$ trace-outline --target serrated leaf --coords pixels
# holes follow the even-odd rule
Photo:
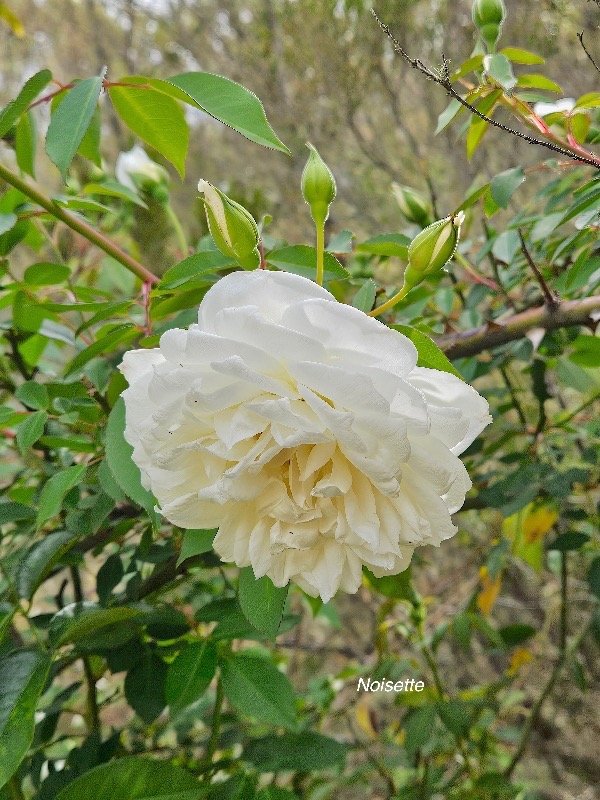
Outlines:
[[[177,75],[168,79],[168,82],[181,89],[203,110],[211,116],[236,130],[250,140],[262,145],[290,154],[288,148],[279,140],[268,122],[262,104],[256,95],[241,85],[221,76],[206,72],[192,72]]]
[[[166,701],[170,708],[171,716],[174,716],[200,698],[209,686],[215,674],[217,665],[217,652],[214,643],[208,641],[191,643],[181,652],[170,665],[167,672],[165,688],[166,692]]]
[[[290,733],[277,736],[273,735],[251,741],[243,753],[243,759],[252,763],[260,772],[300,771],[305,772],[321,770],[343,765],[348,752],[348,746],[330,737],[310,731],[297,734]]]
[[[48,155],[58,168],[64,180],[73,159],[91,122],[102,88],[102,77],[84,79],[75,85],[62,100],[52,115],[46,138],[46,151]]]
[[[49,574],[55,565],[77,540],[72,533],[64,531],[49,534],[31,547],[19,565],[15,582],[17,591],[20,597],[30,600],[39,586]]]
[[[376,286],[372,279],[365,280],[362,286],[355,295],[352,301],[352,306],[367,313],[372,309],[375,301],[376,293]]]
[[[45,411],[41,410],[27,416],[19,426],[16,436],[16,442],[20,452],[24,455],[41,436],[43,433],[48,416]]]
[[[86,158],[98,167],[102,168],[102,160],[100,151],[101,131],[101,115],[100,110],[97,106],[92,115],[89,125],[79,146],[77,153]]]
[[[138,76],[124,76],[119,83],[130,84],[141,84],[138,86],[129,86],[113,85],[108,88],[109,95],[115,109],[125,124],[140,138],[156,150],[175,166],[181,177],[185,176],[185,162],[189,141],[189,129],[182,108],[176,100],[149,85],[146,78]]]
[[[29,380],[19,386],[15,392],[15,398],[28,407],[36,410],[47,409],[50,403],[48,391],[46,386],[33,380]]]
[[[15,131],[15,150],[17,163],[21,171],[29,175],[35,179],[35,165],[37,138],[37,130],[34,116],[30,111],[22,114],[17,124]]]
[[[405,734],[405,739],[404,744],[408,752],[413,754],[424,746],[431,738],[435,721],[435,708],[432,706],[425,706],[415,710],[410,716],[404,728]]]
[[[492,180],[490,186],[490,194],[496,204],[501,208],[506,209],[514,192],[525,180],[525,175],[523,167],[519,166],[514,168],[506,170],[496,175]]]
[[[583,95],[579,98],[575,104],[574,108],[594,108],[600,106],[600,92],[591,92]]]
[[[82,798],[92,798],[116,800],[199,800],[207,795],[210,784],[200,783],[196,777],[182,769],[167,762],[141,757],[129,756],[95,767],[72,781],[57,795],[56,800],[82,800]]]
[[[177,567],[187,559],[211,551],[213,545],[213,541],[217,531],[216,529],[189,529],[184,532],[184,536],[180,554],[178,560]]]
[[[542,64],[546,62],[542,57],[525,49],[513,47],[502,48],[499,53],[515,63],[532,65],[530,64]]]
[[[2,502],[0,505],[0,525],[25,520],[29,521],[34,519],[36,515],[35,509],[20,502]]]
[[[60,512],[64,498],[69,491],[83,481],[87,469],[86,465],[82,464],[69,467],[55,474],[44,484],[39,497],[38,503],[37,526],[40,527],[48,520]]]
[[[222,666],[223,689],[228,701],[240,714],[260,721],[282,726],[289,729],[296,729],[298,725],[295,708],[295,695],[289,680],[266,659],[239,653],[227,659]]]
[[[412,327],[400,325],[392,325],[391,328],[398,331],[411,340],[417,349],[418,355],[417,365],[423,367],[434,369],[449,373],[462,380],[462,377],[442,351],[429,336]]]
[[[35,727],[35,715],[36,705],[44,687],[51,662],[50,656],[42,651],[34,650],[23,650],[0,658],[0,683],[2,699],[0,707],[0,790],[7,783],[25,757],[33,739]]]
[[[71,603],[54,615],[50,623],[50,638],[56,648],[68,643],[74,643],[80,640],[97,634],[104,629],[130,622],[140,617],[143,612],[137,608],[126,606],[118,606],[111,608],[104,608],[92,602]]]
[[[303,245],[294,245],[272,251],[265,256],[267,262],[281,270],[293,273],[311,279],[316,277],[317,252],[315,248]],[[324,252],[324,278],[328,280],[351,277],[348,273],[331,253]]]
[[[90,360],[103,353],[113,349],[118,345],[131,342],[139,332],[136,326],[132,323],[125,323],[118,326],[79,353],[68,365],[64,373],[65,377],[69,377],[74,373],[83,368]]]
[[[111,474],[123,492],[135,502],[147,510],[156,527],[157,522],[154,507],[156,502],[152,494],[142,486],[140,471],[132,458],[133,448],[124,440],[125,420],[125,405],[123,399],[119,398],[116,402],[109,416],[105,432],[106,452],[106,458]]]
[[[561,94],[562,90],[558,84],[543,75],[531,73],[529,74],[520,75],[516,83],[519,88],[535,89],[554,92]]]
[[[158,285],[154,290],[155,293],[164,290],[171,290],[189,282],[197,279],[204,274],[213,272],[228,268],[236,264],[235,260],[228,257],[215,250],[194,253],[167,270]]]
[[[26,82],[16,98],[5,107],[0,114],[0,138],[4,136],[27,109],[30,104],[47,85],[52,78],[52,74],[49,70],[44,69],[34,75]]]
[[[241,609],[247,619],[253,627],[272,638],[276,636],[282,618],[283,610],[288,591],[288,586],[280,588],[275,586],[267,575],[256,580],[252,567],[246,567],[240,571],[238,595]]]

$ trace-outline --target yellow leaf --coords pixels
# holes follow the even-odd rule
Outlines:
[[[485,565],[480,571],[481,589],[477,597],[477,606],[484,616],[488,616],[491,612],[501,587],[502,579],[501,573],[497,575],[495,579],[491,578]]]
[[[512,655],[508,669],[506,670],[506,674],[512,676],[516,675],[521,667],[526,664],[532,662],[533,656],[529,649],[523,647],[521,648],[516,648]]]
[[[25,29],[19,18],[5,5],[5,3],[0,2],[0,19],[4,20],[6,24],[10,27],[15,35],[19,38],[23,38],[25,35]]]
[[[366,701],[359,701],[355,708],[355,715],[356,721],[361,730],[367,734],[371,739],[377,739],[378,735],[373,723],[374,721],[374,714]]]
[[[555,509],[546,506],[542,506],[532,511],[525,518],[523,522],[523,532],[526,542],[530,544],[539,540],[550,530],[558,518],[558,514]]]

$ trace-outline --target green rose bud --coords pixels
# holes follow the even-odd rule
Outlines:
[[[430,205],[424,196],[410,187],[392,182],[392,191],[400,207],[401,212],[408,221],[417,224],[424,228],[431,223],[430,210]]]
[[[311,144],[307,143],[310,153],[302,174],[301,186],[304,199],[310,207],[313,219],[317,225],[323,225],[328,216],[330,206],[336,195],[336,185],[334,177],[330,170],[317,151]]]
[[[502,24],[506,16],[506,8],[504,4],[504,0],[476,0],[473,4],[472,11],[473,20],[479,31],[482,38],[488,47],[490,51],[494,51],[496,43],[500,35]]]
[[[248,211],[242,206],[229,198],[221,191],[204,180],[199,180],[198,189],[203,196],[210,233],[219,251],[228,256],[237,260],[244,269],[254,269],[260,265],[260,255],[258,249],[260,237],[256,223]]]
[[[408,249],[409,262],[404,275],[404,283],[407,288],[411,288],[419,284],[426,276],[441,270],[454,254],[458,244],[460,227],[464,219],[464,211],[457,214],[432,223],[414,238]]]

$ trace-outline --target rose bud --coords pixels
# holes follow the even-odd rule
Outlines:
[[[503,0],[476,0],[473,4],[472,11],[473,20],[489,50],[493,52],[497,41],[500,35],[502,24],[506,16],[506,9]]]
[[[445,218],[431,224],[415,237],[408,249],[409,262],[404,275],[405,286],[411,288],[419,284],[426,276],[441,270],[453,256],[458,244],[460,227],[464,219],[464,211]]]
[[[115,169],[115,177],[119,183],[135,192],[141,192],[153,197],[160,205],[165,205],[169,199],[169,176],[167,171],[164,167],[152,160],[141,146],[136,145],[129,151],[121,152],[117,158]]]
[[[235,259],[245,269],[254,269],[260,265],[260,257],[258,246],[260,238],[257,225],[250,213],[242,206],[228,197],[221,191],[203,179],[198,182],[198,189],[203,197],[209,229],[216,246],[221,253]]]
[[[310,153],[302,174],[301,186],[304,199],[310,207],[313,219],[317,225],[323,225],[328,216],[330,206],[336,195],[336,185],[334,176],[313,145],[307,142]]]
[[[400,207],[401,212],[408,221],[419,225],[423,228],[430,224],[431,220],[430,211],[430,205],[424,196],[411,187],[392,182],[392,192]]]

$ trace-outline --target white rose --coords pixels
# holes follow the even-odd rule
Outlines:
[[[309,594],[327,601],[340,589],[354,593],[361,584],[363,564],[379,576],[405,570],[417,545],[438,545],[457,531],[449,516],[460,508],[471,483],[459,456],[490,421],[487,402],[472,388],[449,373],[416,367],[417,351],[409,339],[353,307],[338,303],[330,293],[310,280],[289,273],[258,270],[229,274],[209,290],[199,307],[199,323],[162,334],[160,348],[127,352],[120,368],[130,384],[123,395],[126,407],[126,439],[134,448],[133,458],[169,521],[184,528],[220,528],[213,545],[221,557],[242,567],[251,565],[257,578],[267,574],[280,587],[293,580]]]
[[[136,145],[130,150],[119,154],[115,166],[115,177],[119,183],[135,192],[146,185],[159,184],[167,184],[169,179],[167,171],[159,164],[152,160],[140,145]]]

